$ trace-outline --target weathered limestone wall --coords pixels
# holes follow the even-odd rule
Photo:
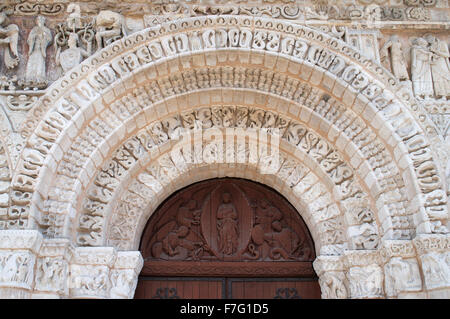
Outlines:
[[[157,206],[173,192],[196,181],[225,176],[246,178],[266,184],[281,193],[297,208],[314,238],[318,257],[314,264],[324,298],[450,298],[450,265],[448,201],[450,176],[449,106],[450,102],[449,1],[433,0],[238,1],[102,1],[4,1],[0,8],[0,296],[7,298],[132,298],[143,260],[137,251],[143,227]],[[263,131],[278,139],[280,160],[268,173],[263,170],[274,162],[259,152],[254,162],[245,150],[225,142],[247,134],[249,130]],[[201,147],[200,151],[187,152],[182,137],[189,137]],[[258,149],[269,149],[274,142],[258,141]],[[224,160],[217,157],[221,148],[230,156]]]

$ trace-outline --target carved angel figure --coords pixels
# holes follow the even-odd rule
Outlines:
[[[4,54],[4,62],[7,68],[11,69],[17,66],[19,62],[18,51],[18,47],[19,29],[17,25],[13,24],[3,27],[6,22],[7,16],[5,12],[0,12],[0,45],[6,46]]]
[[[52,35],[50,30],[45,25],[45,18],[41,16],[36,17],[36,26],[31,31],[27,40],[29,47],[29,56],[26,69],[25,82],[26,80],[26,86],[32,85],[33,86],[42,86],[46,81],[46,50],[52,41]]]
[[[431,70],[432,56],[432,52],[429,51],[427,46],[428,44],[426,40],[422,38],[418,38],[414,40],[413,45],[411,51],[411,72],[414,92],[416,96],[425,97],[429,97],[433,96],[433,87]]]
[[[381,58],[382,62],[387,61],[387,63],[390,67],[394,75],[401,81],[405,80],[409,80],[409,76],[407,70],[406,61],[403,55],[402,46],[397,35],[392,35],[386,42],[381,50]]]

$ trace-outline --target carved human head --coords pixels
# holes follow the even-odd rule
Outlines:
[[[433,35],[429,34],[425,36],[425,40],[429,43],[427,44],[433,44],[436,40],[436,39]]]
[[[414,42],[414,44],[419,46],[426,47],[427,47],[428,43],[425,39],[421,38],[417,38]]]
[[[7,20],[7,16],[5,12],[0,12],[0,26]]]
[[[45,25],[45,21],[46,21],[45,17],[42,16],[38,16],[36,19],[36,24],[41,27]]]
[[[226,192],[226,194],[225,192],[222,196],[223,200],[223,202],[228,203],[231,201],[231,194]]]
[[[68,43],[68,45],[70,48],[77,47],[77,45],[79,38],[77,34],[73,32],[69,34]]]

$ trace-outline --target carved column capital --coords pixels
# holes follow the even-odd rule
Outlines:
[[[42,243],[42,235],[36,230],[0,230],[0,298],[10,298],[14,299],[21,298],[30,298],[34,283],[34,271],[36,260],[36,255]]]
[[[419,234],[413,241],[415,247],[418,253],[418,258],[421,264],[423,275],[425,288],[430,298],[450,298],[450,235],[431,235]]]
[[[39,253],[35,275],[36,281],[35,288],[33,292],[33,298],[43,298],[47,299],[52,298],[60,298],[68,295],[69,260],[71,259],[73,252],[73,247],[68,239],[57,239],[45,239]]]
[[[321,297],[324,299],[344,299],[348,298],[348,282],[346,278],[346,268],[345,261],[343,256],[318,256],[313,264],[315,270],[319,277],[319,282],[321,289]]]
[[[143,265],[143,260],[141,254],[133,251],[123,252],[117,252],[116,248],[108,247],[78,247],[74,249],[70,264],[69,291],[69,297],[74,298],[132,298],[137,284],[138,276]]]

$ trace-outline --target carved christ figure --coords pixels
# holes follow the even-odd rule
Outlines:
[[[36,19],[36,26],[32,29],[30,33],[27,41],[29,46],[29,56],[26,69],[25,82],[26,80],[27,85],[40,85],[46,82],[46,50],[52,41],[52,37],[51,32],[45,25],[45,18],[39,15]]]
[[[399,40],[398,36],[394,35],[390,37],[381,50],[382,61],[387,59],[393,74],[401,81],[405,80],[409,80],[409,76],[407,70],[406,61],[403,55],[402,46]]]
[[[219,245],[219,251],[226,255],[232,255],[236,251],[238,244],[238,214],[234,205],[231,201],[231,194],[225,192],[222,196],[222,204],[218,207],[217,216],[218,241]]]
[[[422,38],[418,38],[414,40],[411,52],[411,64],[412,62],[411,70],[412,80],[414,92],[416,96],[425,97],[429,97],[433,96],[433,87],[431,71],[432,53],[428,50],[427,45],[428,44],[426,40]]]
[[[7,19],[6,13],[0,11],[0,45],[6,46],[4,54],[4,62],[7,68],[11,69],[17,66],[19,62],[18,51],[18,47],[19,29],[17,25],[11,24],[3,28],[3,25]]]

